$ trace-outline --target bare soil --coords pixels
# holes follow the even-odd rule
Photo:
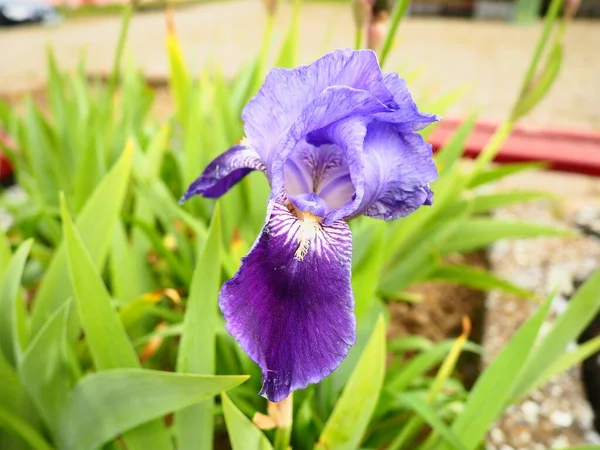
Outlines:
[[[388,335],[392,338],[414,334],[423,336],[437,342],[456,337],[462,333],[462,317],[467,315],[472,325],[470,340],[476,343],[481,343],[484,325],[483,321],[486,293],[481,291],[462,286],[438,282],[429,282],[413,286],[408,290],[412,293],[420,294],[424,300],[418,303],[398,302],[389,304],[391,319]],[[459,371],[461,378],[467,387],[472,386],[480,371],[480,358],[472,354],[464,354],[459,362]],[[487,268],[487,262],[484,251],[465,255],[464,263],[480,268]]]

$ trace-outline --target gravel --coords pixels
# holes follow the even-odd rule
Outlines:
[[[487,435],[487,450],[511,449],[520,450],[559,448],[577,445],[600,443],[600,437],[593,428],[593,413],[585,397],[580,379],[580,369],[576,367],[557,376],[510,408]],[[540,238],[497,242],[488,252],[493,272],[525,288],[531,289],[543,298],[557,289],[548,320],[542,328],[542,333],[546,333],[551,324],[567,307],[567,296],[573,292],[575,283],[590,274],[600,264],[600,240],[583,234],[572,238]],[[498,210],[493,214],[498,218],[509,220],[522,220],[572,228],[583,223],[596,227],[600,216],[600,181],[588,177],[544,172],[521,174],[498,184],[495,190],[539,190],[550,191],[558,196],[556,201],[548,200],[532,202]],[[488,296],[484,345],[487,351],[484,361],[488,363],[506,343],[518,328],[538,307],[534,302],[518,299],[505,294],[493,293]],[[565,351],[573,349],[577,344],[573,341]]]

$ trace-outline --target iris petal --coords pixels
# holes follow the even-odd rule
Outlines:
[[[441,119],[439,116],[419,112],[417,107],[407,87],[405,80],[399,77],[398,73],[386,73],[383,75],[385,85],[392,94],[398,107],[386,112],[374,114],[374,117],[381,121],[386,122],[393,123],[407,130],[417,131],[424,128],[430,124]]]
[[[428,185],[437,178],[437,170],[432,158],[432,149],[419,134],[412,132],[399,132],[394,125],[374,121],[369,124],[363,148],[365,164],[363,174],[365,178],[365,192],[360,207],[353,213],[353,217],[363,214],[385,220],[391,220],[408,215],[424,204],[432,204],[432,193]]]
[[[328,54],[309,65],[290,69],[277,68],[270,71],[258,93],[243,110],[242,117],[245,123],[245,133],[260,153],[263,161],[268,162],[276,148],[294,122],[308,106],[328,88],[335,86],[343,86],[367,92],[377,101],[385,105],[393,105],[394,98],[385,84],[375,53],[369,50],[354,51],[350,50],[338,50]]]
[[[221,196],[249,173],[255,170],[260,170],[264,172],[265,168],[258,154],[254,148],[243,142],[232,147],[216,158],[208,165],[199,178],[192,183],[182,197],[181,202],[183,202],[195,195],[201,195],[208,198],[216,198]]]
[[[354,187],[354,194],[352,200],[342,205],[325,216],[325,223],[329,224],[353,214],[362,202],[364,191],[364,176],[363,172],[365,163],[363,153],[363,144],[367,131],[367,123],[371,120],[359,115],[339,120],[308,135],[309,142],[318,145],[325,142],[332,143],[344,150],[351,182]],[[346,191],[341,190],[335,192],[341,194]],[[333,200],[330,196],[334,193],[329,194],[330,201]]]
[[[249,254],[243,260],[238,272],[221,290],[219,303],[227,322],[227,328],[245,351],[262,368],[263,384],[261,393],[273,402],[282,401],[292,390],[301,389],[326,377],[338,367],[355,340],[355,319],[353,313],[353,297],[350,284],[352,247],[350,229],[343,220],[325,227],[310,217],[300,220],[283,205],[275,202],[268,221]]]

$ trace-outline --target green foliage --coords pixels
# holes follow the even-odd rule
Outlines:
[[[542,339],[538,335],[549,305],[547,301],[485,370],[470,393],[455,372],[459,356],[483,351],[466,336],[435,343],[417,335],[386,339],[387,302],[411,298],[407,289],[420,282],[440,281],[531,297],[531,293],[487,271],[460,264],[464,252],[484,249],[500,239],[570,236],[572,232],[537,224],[500,221],[487,216],[492,209],[526,201],[552,198],[541,192],[482,193],[481,188],[523,170],[538,169],[542,164],[488,165],[512,129],[513,120],[534,107],[547,92],[561,64],[560,37],[556,38],[541,76],[531,83],[545,43],[539,45],[515,114],[499,130],[474,165],[464,165],[461,158],[478,116],[470,115],[435,157],[440,176],[433,185],[435,204],[390,224],[359,217],[351,223],[354,244],[353,277],[357,322],[357,342],[339,369],[329,378],[294,394],[293,426],[261,431],[249,418],[267,408],[259,395],[261,372],[226,331],[217,303],[221,282],[232,277],[264,223],[269,186],[260,173],[250,175],[218,202],[196,197],[181,207],[177,202],[185,188],[214,157],[243,137],[241,110],[264,80],[274,19],[269,18],[261,51],[231,80],[215,69],[192,75],[187,68],[171,17],[166,35],[173,112],[165,122],[151,114],[154,94],[138,71],[121,61],[131,11],[128,7],[109,83],[87,79],[83,62],[75,73],[64,73],[50,50],[48,56],[47,109],[29,99],[16,109],[0,102],[0,124],[16,140],[18,152],[4,149],[14,164],[17,182],[25,192],[24,200],[1,201],[16,221],[0,239],[0,447],[9,449],[212,448],[226,432],[233,449],[328,448],[474,449],[478,447],[486,431],[511,402],[600,349],[597,338],[569,354],[563,351],[600,309],[600,272],[592,277]],[[300,0],[294,2],[290,27],[277,60],[279,66],[294,67],[299,39]],[[421,109],[441,114],[465,91],[461,89],[420,104]],[[398,1],[381,56],[382,63],[391,50],[397,27],[409,3]],[[555,20],[557,3],[553,1],[551,22]]]
[[[386,352],[385,339],[385,327],[383,317],[380,317],[375,326],[373,333],[343,391],[322,432],[317,448],[322,449],[334,448],[345,449],[352,449],[357,448],[365,432],[371,416],[375,408],[382,387],[385,371],[385,356]]]
[[[224,392],[221,396],[225,421],[227,425],[227,429],[231,445],[233,450],[272,450],[272,445],[265,435],[242,413]]]

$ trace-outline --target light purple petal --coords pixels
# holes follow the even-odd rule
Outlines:
[[[352,247],[350,230],[346,222],[340,221],[326,227],[311,219],[300,220],[283,205],[276,202],[272,207],[272,214],[250,252],[234,277],[222,287],[219,303],[227,322],[226,327],[248,355],[261,367],[263,376],[262,394],[274,402],[281,401],[294,390],[301,389],[326,377],[337,368],[355,341],[355,319],[353,313],[353,297],[350,284]]]
[[[274,154],[267,167],[267,173],[270,179],[272,189],[271,198],[277,198],[284,194],[284,167],[288,159],[302,141],[311,133],[329,126],[343,119],[356,120],[357,125],[363,116],[367,116],[379,111],[388,109],[368,92],[344,87],[330,87],[325,90],[313,103],[302,112],[290,129],[285,139]],[[358,126],[355,130],[349,129],[353,134],[345,138],[340,143],[331,142],[347,150],[349,145],[354,145],[354,140],[361,134],[361,130]],[[352,150],[348,152],[348,162],[352,175],[358,167],[352,168],[357,163],[358,153]],[[360,187],[354,177],[352,180],[355,184],[357,197],[360,198]],[[326,223],[331,223],[334,219],[328,218]]]
[[[277,68],[270,71],[258,93],[243,110],[242,117],[245,123],[245,133],[257,150],[267,165],[272,154],[283,139],[292,125],[305,109],[327,89],[333,87],[346,87],[368,92],[373,99],[384,105],[394,105],[394,98],[386,86],[375,53],[369,50],[354,51],[350,50],[338,50],[328,54],[309,65],[290,69]]]
[[[348,163],[348,154],[354,152],[353,148],[347,149],[331,144],[324,144],[317,147],[302,140],[296,147],[286,162],[284,168],[286,196],[301,210],[310,212],[314,215],[328,219],[327,224],[333,222],[329,218],[338,209],[353,201],[356,191],[350,175]],[[325,139],[325,143],[330,141],[324,130],[314,137],[316,139]],[[354,127],[347,136],[352,136],[359,130]],[[366,130],[363,124],[359,123],[363,130],[362,139]],[[342,143],[342,139],[337,141]]]
[[[327,142],[336,145],[344,151],[347,162],[350,179],[354,189],[354,195],[351,200],[325,216],[325,223],[329,224],[343,218],[351,215],[358,208],[362,201],[364,193],[364,169],[365,163],[363,153],[363,144],[367,130],[367,124],[371,119],[358,115],[352,117],[340,120],[316,131],[308,135],[309,143],[317,145]],[[335,194],[342,194],[347,191],[343,189],[328,192],[328,198]]]
[[[363,149],[364,153],[364,162],[365,192],[360,206],[353,216],[362,214],[386,220],[391,220],[408,215],[424,204],[432,204],[432,193],[428,185],[437,178],[437,170],[432,158],[431,146],[418,134],[413,132],[399,132],[394,125],[374,121],[368,125]]]
[[[206,168],[198,179],[191,184],[179,202],[183,202],[195,195],[200,195],[209,198],[216,198],[221,196],[249,173],[255,170],[265,171],[265,167],[255,149],[243,142],[232,147],[212,161]]]
[[[441,120],[439,116],[419,112],[417,107],[407,87],[405,80],[399,77],[398,73],[384,73],[384,82],[386,86],[391,92],[398,107],[390,111],[375,114],[374,117],[380,121],[392,123],[403,127],[407,130],[417,131],[424,128],[431,123]]]

